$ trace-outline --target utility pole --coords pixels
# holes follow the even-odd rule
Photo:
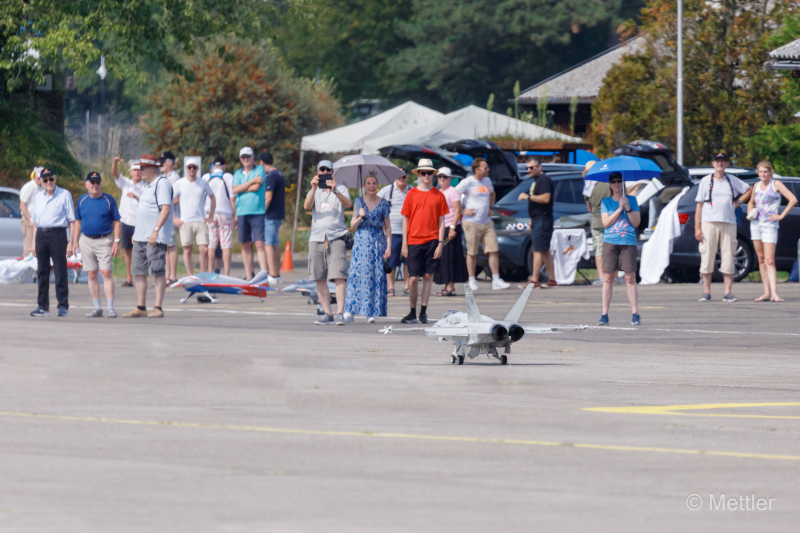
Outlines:
[[[677,160],[678,164],[683,165],[684,161],[683,154],[683,62],[683,49],[682,42],[683,28],[682,19],[683,13],[682,4],[682,0],[678,0],[677,29],[678,38],[677,43],[677,59],[678,63],[677,84]]]

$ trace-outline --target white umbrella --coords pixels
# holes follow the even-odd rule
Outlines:
[[[333,174],[337,184],[346,186],[354,189],[361,188],[364,179],[371,174],[378,179],[378,184],[388,185],[404,175],[404,171],[382,156],[376,155],[353,155],[344,157],[333,164]]]

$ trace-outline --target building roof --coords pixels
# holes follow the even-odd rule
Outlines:
[[[769,53],[770,59],[767,63],[768,67],[774,70],[791,70],[800,71],[800,38],[783,46]]]
[[[570,103],[573,97],[577,97],[579,102],[590,103],[596,99],[603,84],[603,80],[611,67],[617,64],[624,55],[638,51],[644,44],[644,38],[636,38],[611,48],[591,58],[545,80],[521,92],[518,98],[520,103],[536,103],[538,99],[546,94],[549,103]]]

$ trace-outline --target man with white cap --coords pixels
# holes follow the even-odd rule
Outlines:
[[[261,272],[268,270],[266,252],[264,247],[266,211],[265,198],[265,172],[263,167],[255,164],[253,149],[245,146],[239,153],[239,159],[243,166],[234,173],[233,182],[233,192],[236,196],[236,206],[238,239],[242,246],[242,256],[245,272],[245,280],[253,279],[253,257],[252,244],[255,243]]]
[[[141,176],[141,169],[138,163],[132,163],[131,168],[131,178],[127,178],[118,171],[118,165],[123,159],[119,157],[115,157],[112,163],[112,174],[115,179],[115,184],[121,191],[121,199],[119,207],[119,211],[121,218],[121,247],[126,268],[126,280],[121,287],[133,287],[133,282],[131,270],[133,242],[132,238],[135,230],[136,220],[136,213],[140,197],[145,186]]]
[[[235,195],[233,191],[233,176],[225,171],[226,164],[224,157],[218,156],[214,161],[210,173],[204,175],[202,179],[208,182],[215,196],[219,200],[216,204],[213,220],[208,223],[209,239],[209,271],[220,266],[214,264],[217,248],[219,245],[222,253],[223,272],[226,276],[230,275],[231,256],[233,229],[233,223],[235,219]],[[207,196],[205,209],[206,217],[210,216],[211,201]]]
[[[184,156],[184,170],[185,176],[175,183],[173,191],[173,200],[175,205],[179,207],[181,215],[173,217],[173,223],[178,226],[183,250],[184,263],[188,275],[193,275],[193,245],[198,244],[200,259],[200,271],[208,271],[208,248],[209,240],[207,223],[213,221],[216,204],[216,198],[208,182],[202,179],[198,179],[198,173],[201,163],[201,158],[196,156]],[[208,216],[205,215],[205,204],[206,198],[210,198],[210,207]]]
[[[167,275],[167,284],[177,281],[177,253],[176,244],[178,232],[178,227],[173,223],[166,255]],[[175,184],[180,178],[178,172],[174,169],[176,158],[172,151],[166,150],[159,159],[161,166],[161,173],[169,182],[174,189]],[[178,206],[173,206],[173,215],[180,217],[180,210]]]
[[[35,245],[34,238],[35,232],[31,222],[31,211],[33,208],[33,201],[36,195],[44,189],[40,175],[44,167],[35,167],[31,174],[31,180],[22,187],[20,191],[20,206],[22,213],[22,217],[21,224],[23,236],[23,256],[27,257],[35,252]]]
[[[311,181],[311,188],[304,202],[304,209],[312,211],[312,223],[309,241],[309,252],[308,265],[309,277],[316,282],[319,301],[324,311],[323,317],[315,322],[316,325],[345,325],[344,310],[347,281],[349,271],[346,254],[345,236],[349,233],[344,220],[344,209],[352,207],[352,203],[347,188],[341,184],[337,186],[333,174],[333,164],[326,159],[318,163],[317,174]],[[334,319],[330,305],[330,295],[327,280],[333,280],[336,287],[337,313]]]

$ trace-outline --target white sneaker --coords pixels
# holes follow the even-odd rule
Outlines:
[[[344,321],[347,323],[353,323],[354,321],[354,317],[351,313],[347,312],[344,312],[343,315]]]
[[[272,275],[268,275],[267,281],[270,286],[275,285],[276,285],[280,282],[279,279],[281,278],[277,278],[270,276]]]
[[[281,276],[278,276],[276,279],[276,283],[278,284],[282,284],[282,280]]]
[[[469,280],[469,286],[472,291],[477,291],[479,287],[477,281],[475,280]]]
[[[369,323],[371,324],[376,322],[376,318],[372,316],[371,316],[367,318],[367,323]]]
[[[501,290],[506,289],[510,287],[510,284],[501,279],[493,279],[492,282],[492,289],[495,290]]]

